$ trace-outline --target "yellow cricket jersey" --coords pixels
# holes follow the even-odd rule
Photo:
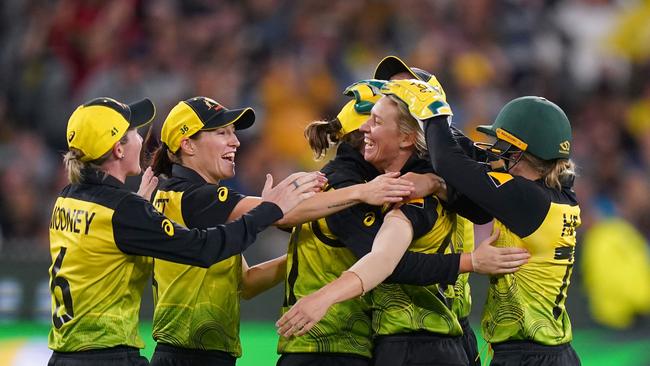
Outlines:
[[[158,259],[154,261],[154,289],[155,308],[153,326],[153,337],[157,342],[185,348],[208,350],[216,350],[227,352],[236,357],[240,357],[242,353],[239,336],[240,306],[239,294],[242,274],[242,262],[241,255],[237,254],[205,268],[186,265]],[[173,165],[171,178],[161,181],[154,198],[154,206],[164,214],[181,225],[192,228],[205,228],[225,223],[234,208],[244,196],[223,186],[209,184],[193,170],[179,165]]]
[[[541,180],[535,181],[501,172],[490,171],[488,167],[471,159],[452,136],[446,123],[434,119],[426,128],[427,142],[433,166],[451,187],[473,202],[477,210],[485,211],[495,219],[495,228],[499,229],[501,234],[495,246],[527,248],[532,257],[517,273],[491,277],[488,296],[482,319],[482,332],[486,342],[495,343],[519,340],[533,341],[545,345],[558,345],[570,342],[572,338],[571,324],[565,306],[575,257],[576,229],[580,224],[580,210],[571,181],[563,181],[561,189],[550,188]]]
[[[371,251],[374,238],[383,222],[384,210],[380,207],[359,204],[319,220],[304,224],[294,229],[289,245],[283,312],[287,312],[297,300],[317,290],[337,278],[359,258]],[[372,345],[371,310],[371,294],[361,298],[353,299],[332,306],[321,321],[308,333],[300,337],[279,338],[278,353],[339,353],[370,357]],[[439,282],[454,283],[458,272],[458,255],[429,254],[411,251],[407,252],[389,280],[401,283],[430,284]],[[335,189],[372,180],[380,173],[371,165],[365,161],[360,153],[344,142],[338,148],[336,157],[321,170],[327,175],[329,185]],[[422,236],[432,228],[437,214],[434,208],[433,213],[424,209],[426,200],[420,199],[402,207],[402,211],[413,223],[416,236]],[[414,157],[405,164],[403,171],[430,171],[430,164]],[[427,202],[435,201],[431,197]],[[437,206],[429,204],[427,208]]]
[[[373,312],[372,318],[374,334],[379,335],[400,334],[423,331],[453,336],[462,335],[462,329],[457,316],[452,310],[455,294],[453,286],[449,285],[433,284],[422,286],[415,285],[382,283],[371,292]],[[435,197],[420,200],[422,206],[413,208],[411,204],[406,204],[404,208],[420,210],[421,214],[428,218],[426,226],[428,230],[423,234],[418,232],[417,228],[422,225],[422,221],[413,220],[411,215],[407,215],[414,226],[415,237],[408,250],[414,252],[431,254],[436,253],[449,253],[453,251],[453,238],[455,234],[456,214],[446,210]]]
[[[50,249],[52,264],[49,270],[52,301],[52,324],[48,345],[53,351],[68,352],[107,348],[121,345],[142,348],[144,344],[138,334],[138,316],[142,292],[151,272],[151,256],[205,267],[239,253],[254,241],[255,234],[281,217],[282,213],[276,205],[269,204],[239,222],[204,230],[189,230],[176,224],[158,212],[148,201],[125,189],[122,183],[113,177],[95,170],[84,170],[82,183],[68,185],[61,192],[55,203],[50,224]]]

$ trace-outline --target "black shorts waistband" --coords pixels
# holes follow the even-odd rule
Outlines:
[[[459,336],[453,336],[444,334],[436,333],[425,331],[417,331],[415,332],[403,333],[399,333],[387,335],[381,335],[375,336],[374,341],[377,342],[388,342],[411,341],[416,340],[421,341],[450,340],[461,338]]]
[[[492,349],[496,352],[524,352],[547,353],[556,353],[565,351],[572,348],[570,343],[552,346],[553,345],[545,345],[538,343],[530,341],[508,341],[506,342],[491,344]]]
[[[195,356],[215,358],[223,360],[234,360],[237,358],[226,352],[217,350],[207,350],[184,348],[162,343],[158,343],[155,348],[155,352],[171,353],[186,356]]]
[[[68,356],[81,356],[85,357],[92,356],[106,356],[121,355],[136,356],[140,356],[140,350],[137,348],[129,346],[116,346],[114,347],[98,349],[94,349],[79,351],[67,352],[53,351],[54,355],[67,357]]]

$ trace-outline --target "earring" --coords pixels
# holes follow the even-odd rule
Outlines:
[[[118,158],[122,159],[126,156],[123,154]]]

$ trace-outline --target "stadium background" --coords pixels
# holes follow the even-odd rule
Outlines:
[[[53,199],[66,182],[60,157],[65,147],[64,133],[67,118],[77,104],[96,96],[110,96],[127,101],[149,96],[157,105],[156,129],[175,102],[196,95],[210,96],[229,107],[253,106],[258,116],[254,128],[241,134],[242,145],[237,156],[237,177],[225,183],[247,194],[259,194],[267,170],[279,179],[296,170],[316,169],[301,132],[310,120],[335,116],[345,99],[340,91],[351,82],[371,76],[377,62],[388,53],[402,56],[408,63],[435,73],[445,87],[455,114],[454,122],[476,139],[473,126],[491,121],[505,101],[519,95],[543,95],[566,109],[574,128],[573,152],[581,174],[576,187],[582,209],[576,269],[572,279],[568,304],[574,327],[574,344],[585,365],[650,365],[650,256],[647,251],[650,232],[650,0],[491,1],[487,0],[315,1],[255,0],[239,1],[181,0],[4,0],[0,6],[0,365],[43,364],[49,355],[46,344],[50,307],[48,291],[48,223]],[[243,305],[244,357],[238,365],[272,365],[276,359],[273,321],[277,319],[282,293],[279,287]],[[250,264],[284,253],[287,235],[272,228],[245,254]],[[477,325],[485,293],[485,280],[474,275],[473,324]],[[148,295],[142,309],[143,337],[148,343],[147,355],[152,354],[150,331],[151,301]]]

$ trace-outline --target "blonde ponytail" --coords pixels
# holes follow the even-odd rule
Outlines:
[[[84,155],[81,151],[77,149],[69,149],[71,150],[64,154],[63,159],[64,164],[67,174],[69,182],[73,184],[77,184],[80,183],[83,177],[82,174],[82,170],[85,168],[86,164],[79,159]]]
[[[564,182],[572,181],[576,175],[574,162],[569,159],[558,159],[554,161],[554,164],[547,174],[543,177],[545,184],[549,187],[557,189],[561,189],[563,181]]]
[[[528,153],[524,153],[523,158],[525,160],[539,173],[545,184],[550,188],[561,190],[563,182],[569,182],[573,180],[576,175],[574,162],[569,159],[542,160]]]

